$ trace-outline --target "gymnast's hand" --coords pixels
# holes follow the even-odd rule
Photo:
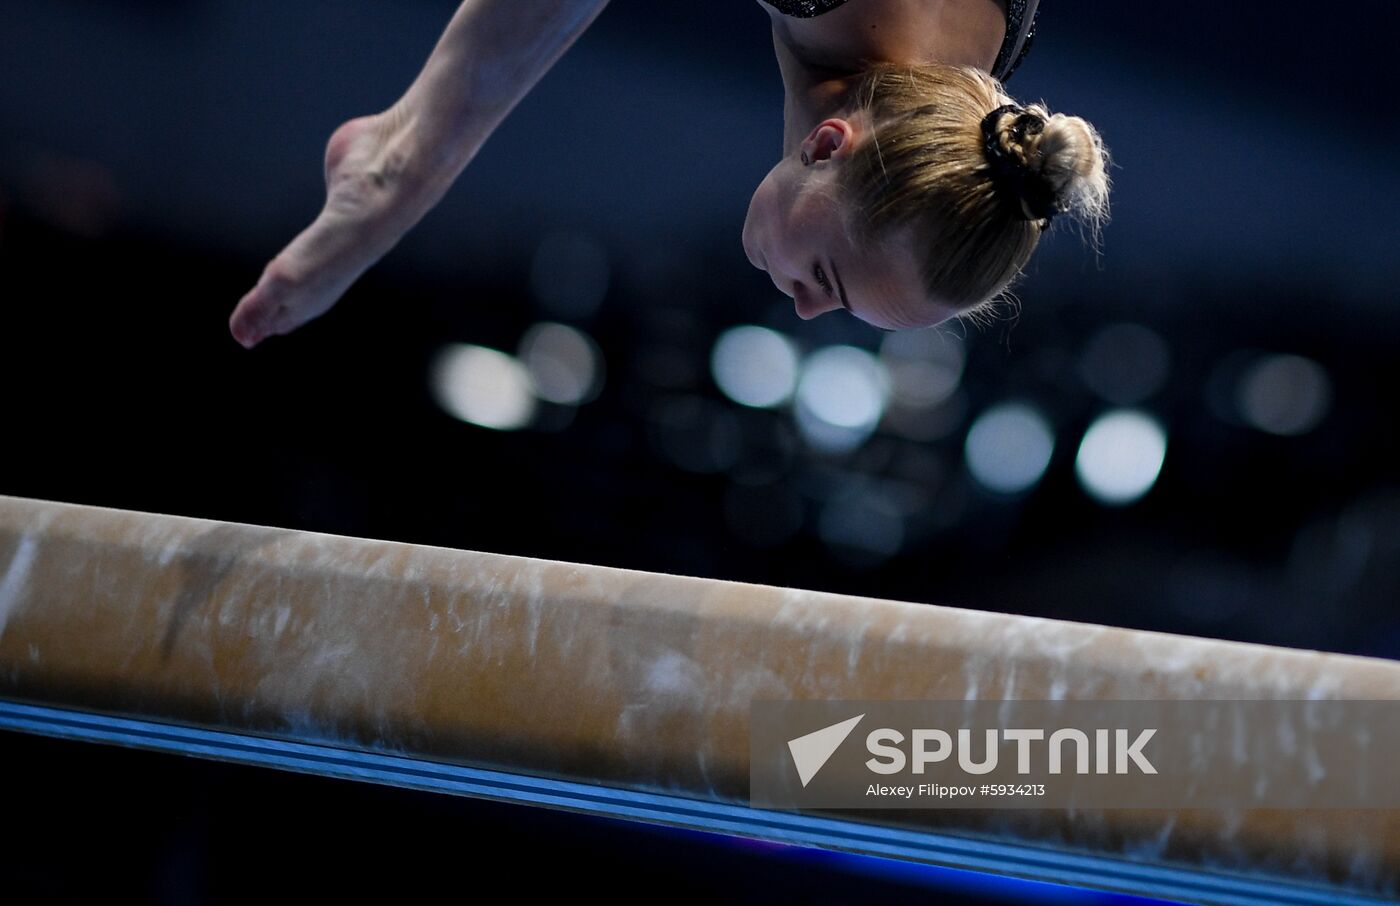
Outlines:
[[[230,319],[230,330],[237,341],[249,349],[271,335],[285,334],[328,311],[362,273],[384,255],[432,204],[425,195],[422,175],[410,171],[403,111],[398,105],[385,113],[354,119],[342,124],[330,137],[325,156],[326,203],[316,219],[266,265],[256,285],[239,302]]]

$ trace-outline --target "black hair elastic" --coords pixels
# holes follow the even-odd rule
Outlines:
[[[1016,104],[1007,104],[994,109],[982,119],[981,128],[984,141],[984,155],[989,166],[991,178],[996,192],[1013,210],[1026,220],[1044,220],[1047,227],[1052,217],[1065,211],[1055,200],[1053,189],[1029,169],[1000,139],[998,127],[1004,114],[1014,114],[1017,118],[1012,127],[1011,143],[1021,145],[1027,138],[1040,134],[1044,129],[1045,121],[1042,117]]]

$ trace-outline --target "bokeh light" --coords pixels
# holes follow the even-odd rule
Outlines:
[[[1121,505],[1133,502],[1147,493],[1156,481],[1162,467],[1166,450],[1166,434],[1158,422],[1146,414],[1130,410],[1119,410],[1102,415],[1092,423],[1081,441],[1076,460],[1076,474],[1083,488],[1099,502],[1110,505]]]
[[[803,364],[796,394],[796,413],[798,426],[803,436],[811,445],[829,452],[841,452],[853,449],[868,439],[883,415],[889,396],[889,378],[882,364],[869,353],[851,346],[838,345],[824,348],[812,354]]]
[[[711,356],[711,371],[716,384],[723,393],[733,401],[749,407],[770,408],[786,403],[796,389],[798,371],[798,354],[791,340],[776,331],[761,327],[749,325],[731,328],[723,333],[715,343]]]
[[[931,329],[923,330],[898,331],[887,335],[881,344],[879,355],[890,375],[893,402],[897,405],[917,409],[929,409],[946,401],[958,388],[965,366],[965,349],[962,341],[948,333]]]
[[[537,404],[531,379],[527,369],[515,358],[497,350],[466,344],[452,344],[441,349],[433,360],[430,371],[431,391],[438,404],[455,418],[478,426],[500,430],[514,430],[527,426],[536,412]]]
[[[1054,447],[1054,434],[1049,422],[1035,409],[1023,403],[1005,403],[990,408],[977,418],[969,430],[964,447],[964,452],[969,471],[982,486],[997,493],[1014,494],[1024,492],[1039,482],[1048,467]]]
[[[602,355],[588,334],[563,324],[547,322],[534,325],[526,332],[520,344],[519,357],[529,372],[537,396],[545,401],[563,405],[581,405],[596,397],[602,386]]]
[[[1149,328],[1134,323],[1119,323],[1104,327],[1094,333],[1086,344],[1079,361],[1079,375],[1089,388],[1106,401],[1121,406],[1137,404],[1152,396],[1166,383],[1170,368],[1170,352],[1165,340]]]
[[[1332,396],[1331,381],[1322,365],[1298,355],[1268,355],[1260,358],[1243,372],[1236,389],[1236,403],[1240,416],[1253,427],[1271,434],[1290,436],[1308,432],[1320,423],[1330,408]]]
[[[686,471],[705,474],[723,471],[734,466],[740,456],[742,433],[734,411],[718,403],[697,395],[687,394],[671,396],[657,402],[652,409],[652,437],[660,452],[676,466]]]
[[[861,482],[830,499],[823,507],[819,519],[818,532],[823,542],[839,557],[851,565],[865,567],[877,565],[895,556],[903,547],[906,535],[903,515],[898,501],[878,486]]]

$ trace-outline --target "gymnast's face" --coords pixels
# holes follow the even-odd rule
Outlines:
[[[754,266],[768,273],[779,290],[794,300],[797,315],[805,320],[843,308],[862,321],[885,330],[925,327],[944,321],[956,313],[952,308],[925,299],[910,235],[903,232],[860,252],[847,236],[845,209],[838,180],[853,148],[863,138],[860,120],[829,119],[820,124],[804,141],[800,153],[781,159],[757,188],[751,201],[742,234],[744,249]]]

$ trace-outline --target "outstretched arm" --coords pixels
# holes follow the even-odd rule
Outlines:
[[[384,255],[443,195],[507,115],[595,19],[608,0],[464,0],[416,80],[389,111],[345,122],[330,138],[325,157],[326,203],[318,217],[266,266],[256,286],[242,298],[229,320],[233,337],[249,349],[270,335],[285,334],[329,310],[360,274]]]

